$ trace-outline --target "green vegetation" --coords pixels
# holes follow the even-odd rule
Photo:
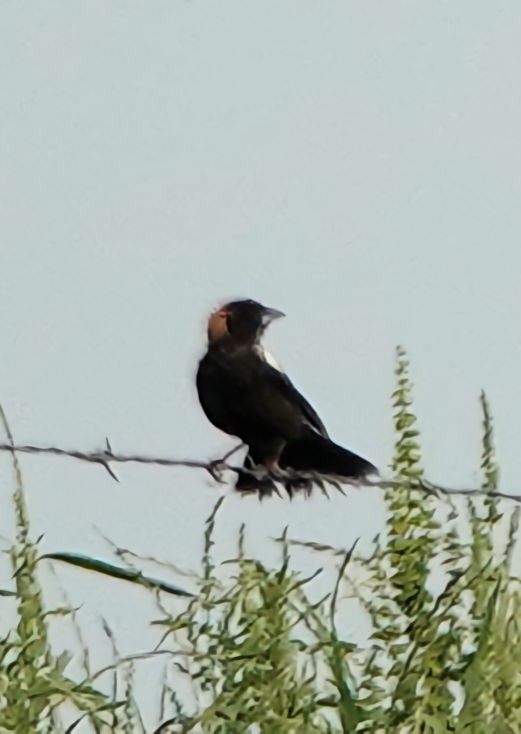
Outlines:
[[[397,385],[392,397],[396,437],[392,485],[385,489],[388,516],[385,537],[376,539],[370,558],[357,556],[355,545],[348,550],[303,543],[338,565],[336,583],[325,598],[313,599],[308,579],[290,570],[290,549],[296,542],[284,535],[280,538],[281,560],[278,568],[268,568],[245,554],[242,532],[236,556],[218,574],[212,554],[214,522],[223,500],[219,500],[206,525],[205,550],[193,597],[172,585],[89,558],[63,553],[54,558],[145,586],[156,597],[162,616],[152,622],[158,627],[158,648],[171,652],[173,675],[166,678],[161,692],[161,724],[154,734],[174,732],[242,733],[260,731],[272,734],[343,732],[442,734],[449,732],[516,734],[521,731],[521,583],[511,567],[518,526],[518,507],[495,496],[498,480],[491,414],[485,395],[480,395],[483,414],[482,495],[473,498],[434,494],[424,480],[419,437],[406,356],[402,349],[397,350]],[[145,732],[133,691],[133,667],[139,660],[119,660],[110,630],[107,638],[114,648],[114,665],[92,674],[86,662],[83,680],[73,680],[67,673],[71,655],[56,657],[48,641],[48,619],[51,614],[73,615],[70,609],[45,610],[37,575],[38,545],[31,541],[20,468],[13,453],[16,538],[9,553],[13,570],[12,588],[0,589],[0,611],[16,603],[15,624],[0,641],[0,733],[74,732],[80,722],[94,732]],[[373,632],[365,644],[355,644],[341,634],[347,612],[344,592],[347,585],[355,594],[361,613],[369,616]],[[165,594],[176,595],[182,612],[174,615],[163,602]],[[13,441],[3,414],[6,436]]]

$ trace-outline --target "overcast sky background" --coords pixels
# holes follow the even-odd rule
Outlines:
[[[12,2],[0,9],[0,219],[0,397],[17,441],[91,450],[102,446],[107,435],[118,452],[140,451],[182,458],[215,459],[234,443],[207,423],[195,397],[194,372],[205,347],[205,320],[210,309],[233,297],[253,297],[288,314],[268,332],[267,346],[319,411],[334,438],[367,456],[385,472],[392,455],[391,394],[395,345],[403,344],[410,354],[428,478],[455,488],[479,483],[480,425],[479,390],[488,390],[495,419],[504,490],[515,492],[521,431],[520,333],[521,153],[520,4],[516,2],[272,2]],[[222,491],[202,472],[118,466],[119,485],[98,467],[44,457],[22,457],[33,537],[43,532],[42,549],[76,551],[110,558],[110,550],[95,527],[120,545],[169,560],[187,569],[198,569],[204,520]],[[291,536],[347,546],[357,534],[368,540],[382,527],[384,515],[379,493],[375,490],[342,497],[268,501],[228,495],[219,517],[217,556],[233,556],[240,522],[247,522],[248,551],[268,560],[277,556],[271,539],[288,523]],[[66,589],[92,639],[98,639],[100,614],[115,628],[122,652],[146,649],[158,638],[145,624],[155,614],[142,591],[68,568],[41,568],[50,604]],[[11,468],[2,458],[0,534],[13,537]],[[7,565],[0,586],[10,584]],[[324,559],[302,561],[318,567]],[[97,662],[106,662],[100,646]]]

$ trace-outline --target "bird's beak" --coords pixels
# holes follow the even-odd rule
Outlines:
[[[286,315],[281,311],[276,309],[264,307],[262,317],[262,322],[264,326],[269,325],[273,320],[281,318]]]

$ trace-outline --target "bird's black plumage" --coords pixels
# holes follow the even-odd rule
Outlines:
[[[314,409],[295,387],[287,376],[268,363],[260,346],[260,340],[266,327],[273,319],[284,314],[250,300],[229,303],[211,315],[208,327],[208,351],[199,363],[196,381],[200,403],[208,419],[217,427],[229,434],[237,436],[248,446],[245,468],[261,465],[269,470],[288,469],[357,478],[376,471],[375,467],[364,459],[332,442],[323,423]],[[266,491],[274,486],[270,480],[260,480],[245,472],[240,474],[236,487],[240,489],[253,488]]]

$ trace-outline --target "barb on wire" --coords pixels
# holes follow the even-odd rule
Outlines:
[[[131,463],[170,467],[180,467],[207,471],[213,479],[221,484],[225,482],[224,474],[228,472],[241,473],[248,473],[256,477],[267,478],[282,482],[292,481],[317,484],[324,492],[324,482],[328,484],[343,492],[342,484],[358,488],[371,487],[383,489],[404,487],[408,484],[402,480],[385,479],[375,475],[371,478],[348,479],[337,475],[326,475],[310,471],[296,471],[288,469],[274,473],[257,468],[249,469],[245,466],[237,467],[229,463],[229,459],[245,445],[241,443],[235,446],[221,458],[208,461],[151,456],[140,454],[122,454],[114,452],[107,437],[105,449],[91,452],[33,445],[16,445],[0,443],[0,452],[36,454],[45,454],[66,457],[103,466],[112,478],[119,480],[110,464]],[[426,494],[437,497],[442,496],[450,497],[457,496],[490,496],[490,489],[476,488],[451,489],[420,479],[413,479],[408,485],[422,491]],[[521,495],[512,493],[494,492],[496,498],[521,503]]]

